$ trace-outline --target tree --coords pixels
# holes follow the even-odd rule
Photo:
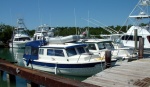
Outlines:
[[[11,39],[13,32],[14,27],[7,25],[2,24],[1,26],[0,24],[2,31],[0,35],[0,40],[4,43],[6,43]]]

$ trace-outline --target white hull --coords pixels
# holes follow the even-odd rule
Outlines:
[[[147,37],[150,36],[150,34],[148,35],[143,35],[139,34],[137,35],[142,36],[143,39],[144,37],[144,49],[150,49],[150,42],[149,42]],[[135,41],[133,40],[122,40],[122,44],[123,42],[124,46],[129,47],[133,47],[134,49],[135,45]],[[137,41],[137,48],[139,48],[139,41]]]
[[[57,66],[53,67],[41,66],[33,64],[29,64],[28,67],[26,62],[25,60],[24,62],[25,66],[27,67],[33,68],[34,69],[43,70],[41,71],[51,72],[57,74],[74,75],[72,76],[90,76],[95,74],[105,69],[104,66],[105,68],[105,62],[98,64],[97,64],[93,67],[78,68],[58,68]],[[115,61],[110,64],[113,66],[114,66],[116,62],[117,61]],[[68,65],[69,67],[69,64]]]
[[[14,41],[13,43],[9,43],[9,47],[10,47],[13,48],[11,47],[16,48],[24,48],[26,43],[31,41]]]

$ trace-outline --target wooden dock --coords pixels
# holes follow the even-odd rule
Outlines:
[[[107,87],[150,87],[150,58],[144,58],[146,59],[142,59],[130,62],[119,62],[116,66],[105,70],[91,77],[90,77],[83,81],[83,82],[96,85],[98,86]]]

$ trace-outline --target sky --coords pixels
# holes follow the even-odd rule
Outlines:
[[[43,24],[46,24],[52,27],[85,27],[87,26],[92,27],[103,26],[99,24],[98,23],[94,24],[92,22],[95,21],[90,19],[94,19],[100,22],[105,25],[110,26],[123,25],[123,24],[129,15],[129,14],[138,2],[138,0],[0,0],[0,23],[9,25],[13,26],[17,26],[17,19],[19,18],[23,18],[25,24],[28,29],[34,29]],[[90,22],[86,21],[88,20],[92,21]]]

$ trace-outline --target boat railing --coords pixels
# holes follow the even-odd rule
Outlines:
[[[90,56],[89,61],[89,63],[91,59],[93,54],[92,53],[88,53],[86,54]],[[81,55],[80,53],[78,60],[77,61],[78,64],[80,58],[81,58],[82,53]]]
[[[89,56],[90,54],[89,63],[92,57],[92,54],[90,52],[89,54]]]
[[[77,62],[77,64],[81,56],[81,54],[80,54],[78,59]]]

